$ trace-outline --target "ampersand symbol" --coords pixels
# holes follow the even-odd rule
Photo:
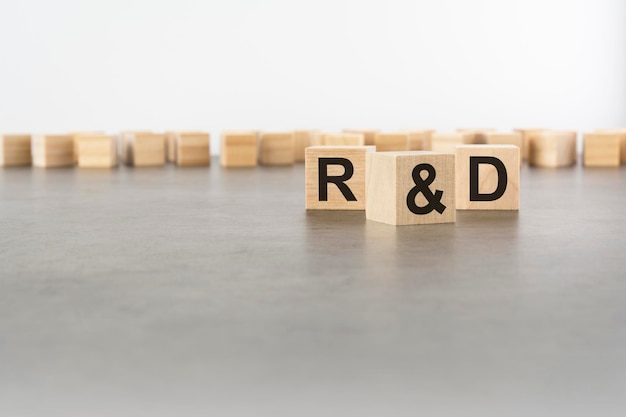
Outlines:
[[[431,213],[435,209],[440,215],[445,211],[446,207],[441,201],[443,195],[443,191],[437,189],[433,195],[429,187],[434,181],[436,177],[436,172],[434,167],[429,164],[419,164],[413,169],[412,174],[413,181],[416,186],[410,190],[407,196],[407,206],[412,213],[419,215],[423,215]],[[416,198],[419,193],[422,193],[429,203],[423,207],[418,206],[415,201]],[[425,171],[429,174],[425,179],[422,179],[420,172]]]

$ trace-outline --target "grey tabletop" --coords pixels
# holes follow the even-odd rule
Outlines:
[[[100,170],[19,168],[0,170],[0,416],[168,416],[383,416],[623,415],[626,404],[626,169],[522,169],[520,212],[459,212],[456,224],[397,227],[366,221],[363,212],[306,212],[304,208],[304,166],[228,170],[220,168],[215,159],[211,168],[156,168]]]

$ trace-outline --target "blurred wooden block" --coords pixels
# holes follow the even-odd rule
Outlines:
[[[577,160],[577,133],[573,131],[559,131],[543,130],[538,132],[529,134],[528,145],[529,143],[529,164],[533,166],[554,168],[574,165]]]
[[[121,131],[119,135],[118,150],[119,154],[119,158],[122,163],[128,165],[132,165],[131,143],[133,139],[136,134],[152,134],[152,132],[147,130],[143,130],[141,131]]]
[[[521,146],[522,154],[522,160],[528,160],[529,156],[529,140],[531,136],[546,129],[536,128],[530,129],[512,129],[515,131],[521,133],[522,137],[522,148]]]
[[[366,219],[396,225],[428,224],[435,223],[448,223],[456,221],[455,195],[455,155],[423,151],[410,151],[406,152],[379,152],[367,154],[366,189]]]
[[[306,179],[306,209],[311,210],[365,210],[366,178],[366,154],[375,152],[375,146],[314,146],[306,149],[305,173]]]
[[[141,167],[161,166],[165,164],[165,135],[156,133],[134,132],[127,132],[124,136],[123,148],[122,152],[126,164],[130,166]]]
[[[359,133],[327,133],[323,135],[322,144],[324,146],[365,146],[365,139],[363,134]]]
[[[74,165],[74,136],[70,134],[68,135],[33,135],[31,144],[32,158],[32,166],[49,168],[58,167],[70,167]]]
[[[431,148],[433,152],[450,153],[455,153],[456,146],[468,144],[475,144],[475,134],[471,132],[434,132],[431,137]]]
[[[344,129],[343,132],[346,133],[353,133],[362,134],[364,138],[364,144],[367,146],[375,145],[375,137],[379,130],[369,130],[349,129]]]
[[[74,163],[78,162],[79,153],[78,144],[78,139],[80,136],[89,135],[102,135],[105,133],[101,131],[81,131],[79,132],[73,132],[69,133],[73,136],[74,145],[73,143],[73,149]]]
[[[475,144],[487,144],[487,139],[486,137],[488,133],[492,133],[497,131],[497,129],[491,128],[458,128],[457,132],[474,134],[474,137],[472,143]]]
[[[432,130],[409,130],[403,133],[407,133],[407,150],[431,150],[431,136],[434,131]]]
[[[178,132],[174,134],[174,146],[175,150],[174,155],[176,164],[179,166],[203,166],[210,165],[211,160],[210,147],[210,137],[209,133],[199,132]]]
[[[232,131],[230,132],[223,132],[221,136],[220,165],[224,167],[255,167],[258,163],[258,133],[253,131]]]
[[[461,210],[519,210],[520,168],[520,150],[518,145],[462,145],[456,147],[456,209]]]
[[[402,151],[406,151],[408,148],[408,133],[376,133],[374,140],[374,144],[376,147],[377,152]]]
[[[515,131],[511,132],[490,132],[486,133],[486,143],[489,145],[512,145],[517,146],[520,150],[520,156],[522,155],[523,151],[523,144],[522,133]],[[522,162],[522,158],[520,157],[520,165]]]
[[[176,162],[176,137],[177,131],[165,131],[166,161],[169,162]]]
[[[316,130],[295,130],[294,133],[294,157],[296,162],[305,162],[305,150],[307,147],[319,145],[318,140],[320,132]]]
[[[618,134],[620,138],[620,156],[621,164],[626,164],[626,128],[618,129],[598,129],[593,132],[596,133],[607,133]]]
[[[615,167],[620,165],[621,159],[621,148],[622,138],[620,133],[586,133],[584,136],[583,151],[583,163],[585,167]]]
[[[295,143],[294,136],[292,132],[266,132],[261,133],[260,142],[260,163],[263,165],[292,165],[295,161],[294,153]]]
[[[31,153],[31,135],[25,134],[4,134],[0,136],[0,166],[21,166],[30,165],[32,160]]]
[[[109,168],[117,166],[117,141],[115,137],[110,135],[96,134],[81,134],[74,137],[78,150],[78,166],[82,168]]]

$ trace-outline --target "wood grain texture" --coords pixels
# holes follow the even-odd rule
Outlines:
[[[175,163],[179,166],[209,166],[211,161],[210,138],[210,134],[205,132],[179,132],[174,135]]]
[[[498,130],[494,128],[457,128],[457,132],[473,134],[474,135],[473,139],[471,143],[476,144],[486,144],[487,142],[486,137],[488,133],[492,133]]]
[[[489,132],[485,134],[486,138],[486,144],[491,145],[512,145],[517,146],[520,150],[520,156],[524,153],[523,147],[524,149],[523,138],[521,132],[514,131],[512,132]],[[521,165],[524,158],[520,157],[520,162]]]
[[[360,133],[325,133],[322,137],[322,146],[365,146],[365,139],[364,134]]]
[[[375,129],[344,129],[343,132],[348,133],[354,133],[363,134],[365,143],[366,147],[367,146],[375,145],[375,137],[379,130]]]
[[[320,145],[314,141],[318,136],[320,132],[316,130],[295,130],[294,133],[294,157],[296,162],[305,162],[305,149],[310,146]]]
[[[529,156],[529,146],[530,148],[529,141],[531,136],[535,134],[548,129],[540,128],[517,128],[512,130],[521,133],[522,137],[522,160],[524,161],[528,160]]]
[[[367,154],[367,168],[366,181],[367,187],[366,218],[372,220],[393,225],[408,225],[456,222],[455,189],[455,155],[425,151],[408,151],[406,152],[379,152]],[[433,182],[427,187],[433,194],[438,190],[443,192],[440,202],[446,207],[441,214],[434,210],[427,214],[415,214],[409,209],[407,200],[410,200],[410,193],[416,186],[413,176],[413,169],[420,164],[429,164],[435,169],[435,176]],[[422,193],[418,193],[414,200],[415,204],[420,207],[426,207],[428,202]],[[428,174],[422,171],[420,178],[425,179]]]
[[[596,132],[594,133],[587,133],[584,135],[583,148],[583,163],[585,167],[616,167],[620,165],[621,159],[621,145],[622,139],[620,133],[606,133]]]
[[[259,160],[262,165],[292,165],[295,161],[294,153],[295,143],[293,132],[262,132],[260,138],[260,145]]]
[[[520,180],[520,148],[515,145],[461,145],[456,148],[456,208],[460,210],[519,210]],[[494,157],[501,161],[505,168],[507,177],[506,188],[503,195],[494,201],[470,201],[470,157],[481,157],[479,156]],[[494,166],[487,164],[480,164],[478,171],[478,192],[482,194],[492,193],[497,189],[499,178],[498,172]]]
[[[365,210],[366,198],[366,154],[375,152],[375,147],[371,146],[314,146],[306,149],[305,171],[306,205],[306,210]],[[327,201],[321,201],[320,196],[319,169],[319,158],[343,158],[349,160],[353,168],[353,174],[345,183],[355,197],[357,201],[348,201],[338,186],[332,183],[325,184],[327,195]],[[327,166],[327,175],[332,176],[340,176],[345,174],[346,168],[336,164]]]
[[[530,133],[528,137],[529,152],[528,159],[530,165],[540,167],[547,167],[551,168],[571,166],[575,164],[577,160],[577,133],[573,131],[565,131],[543,130],[534,133]]]
[[[598,129],[593,132],[596,133],[609,133],[618,134],[620,138],[620,158],[621,164],[626,164],[626,128],[617,128],[615,129]]]
[[[431,136],[431,149],[433,152],[450,153],[455,153],[455,149],[457,145],[471,144],[475,144],[475,134],[472,132],[433,132]]]
[[[420,130],[409,130],[401,132],[407,134],[407,150],[431,150],[431,137],[434,130],[426,129],[422,129]]]
[[[70,167],[75,164],[74,147],[74,136],[70,134],[66,135],[33,135],[31,144],[32,158],[32,166],[49,168],[60,167]]]
[[[161,166],[165,164],[165,135],[156,133],[132,133],[129,143],[130,158],[127,163],[135,167],[142,167]]]
[[[100,134],[81,134],[74,137],[78,148],[78,166],[81,168],[109,168],[117,166],[117,141],[115,136]]]
[[[258,132],[252,131],[228,131],[221,134],[220,166],[234,168],[239,168],[254,167],[258,165]]]
[[[389,152],[404,151],[408,150],[408,133],[385,133],[381,132],[376,134],[374,140],[374,144],[378,152]]]
[[[8,167],[13,166],[25,166],[30,165],[32,161],[31,148],[31,135],[27,134],[4,134],[0,136],[0,166],[4,166]]]

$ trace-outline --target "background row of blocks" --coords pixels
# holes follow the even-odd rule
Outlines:
[[[520,148],[513,145],[474,145],[458,145],[453,153],[422,151],[403,151],[377,152],[374,146],[313,146],[306,150],[305,173],[305,197],[307,210],[365,210],[366,218],[372,220],[394,225],[449,223],[456,221],[456,210],[519,210],[520,194]],[[420,213],[421,208],[428,208]]]
[[[423,150],[438,152],[454,152],[457,146],[472,144],[505,144],[519,146],[522,157],[520,161],[527,160],[531,166],[546,167],[558,167],[571,166],[577,162],[577,133],[573,131],[562,131],[539,129],[520,129],[509,132],[499,132],[494,129],[459,129],[454,132],[439,132],[427,129],[392,133],[373,130],[347,130],[336,133],[326,133],[314,130],[304,130],[289,132],[230,131],[221,133],[220,164],[225,167],[253,167],[259,165],[286,165],[304,161],[305,148],[312,146],[374,146],[379,152]],[[205,132],[168,132],[164,134],[145,131],[127,131],[116,135],[88,132],[58,135],[0,135],[0,165],[7,166],[33,165],[43,167],[60,167],[77,165],[81,167],[115,167],[119,162],[138,167],[163,165],[167,161],[183,166],[209,165],[211,160],[210,135]],[[608,167],[626,164],[626,129],[604,129],[584,134],[583,165],[591,167]]]

